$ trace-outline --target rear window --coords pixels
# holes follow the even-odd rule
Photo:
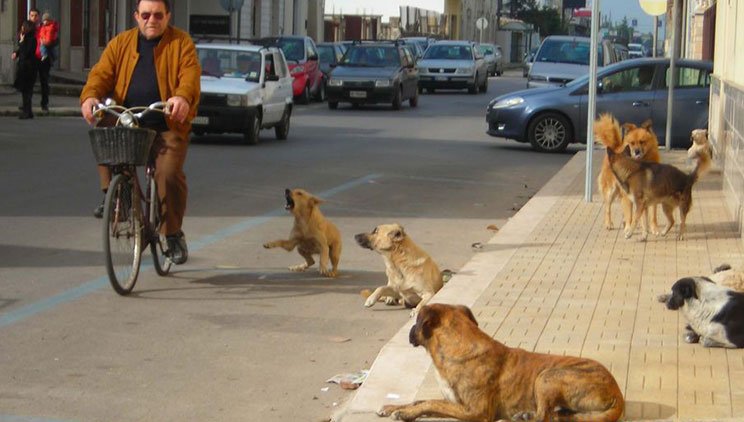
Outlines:
[[[546,39],[538,51],[534,62],[542,62],[565,63],[583,65],[589,65],[590,53],[589,42],[583,41]],[[604,63],[602,48],[598,48],[598,63]]]
[[[677,81],[676,88],[704,88],[710,86],[710,73],[708,70],[704,69],[688,67],[677,67],[675,70],[677,74]],[[667,66],[664,84],[665,89],[669,86],[669,82],[671,78],[671,73],[669,68]]]
[[[336,63],[335,51],[334,47],[330,46],[317,46],[318,50],[319,56],[321,62],[330,63]]]
[[[222,49],[197,49],[198,55],[202,70],[202,75],[220,77],[229,77],[244,78],[251,81],[258,81],[260,76],[261,64],[262,59],[260,53],[251,51],[245,51]]]
[[[490,54],[494,54],[494,50],[493,47],[489,46],[481,45],[480,48],[481,53],[485,55]]]
[[[277,45],[283,52],[287,61],[305,61],[305,51],[304,40],[300,39],[288,39],[284,38],[278,40]]]

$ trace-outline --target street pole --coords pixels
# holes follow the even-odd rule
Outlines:
[[[590,69],[588,101],[587,124],[586,159],[585,198],[585,202],[591,202],[593,190],[593,158],[594,136],[593,130],[596,111],[597,71],[598,50],[599,12],[599,6],[600,0],[594,0],[592,3],[592,12],[590,50]]]
[[[670,81],[668,89],[667,119],[666,123],[665,142],[665,146],[668,152],[671,148],[671,140],[673,117],[674,88],[676,84],[676,58],[677,52],[676,47],[678,34],[679,30],[677,22],[677,17],[679,2],[679,0],[674,0],[672,14],[672,38],[670,46]],[[667,23],[667,31],[669,28],[669,23]]]
[[[658,25],[659,21],[658,16],[654,16],[654,25],[653,38],[652,57],[657,57],[657,53],[658,33]]]

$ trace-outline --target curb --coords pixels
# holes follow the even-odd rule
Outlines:
[[[79,107],[50,107],[48,112],[42,111],[40,107],[34,107],[33,109],[34,117],[72,117],[70,116],[81,117],[81,112]],[[0,107],[0,116],[19,116],[22,112],[16,107]]]
[[[487,243],[502,246],[491,251],[478,253],[460,269],[434,297],[430,303],[453,303],[472,306],[489,286],[494,276],[498,274],[547,214],[578,175],[585,170],[586,152],[581,150],[532,197]],[[431,365],[431,360],[423,349],[411,347],[408,341],[408,332],[415,321],[411,320],[404,325],[382,349],[373,363],[368,377],[353,397],[340,409],[331,416],[333,422],[358,422],[379,420],[376,411],[383,405],[391,402],[387,395],[394,392],[397,403],[408,403],[414,400]]]

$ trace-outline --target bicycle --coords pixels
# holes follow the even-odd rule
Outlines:
[[[89,131],[91,146],[98,163],[110,167],[112,177],[104,201],[103,226],[103,242],[108,278],[114,290],[121,295],[129,294],[136,283],[140,268],[142,252],[149,244],[157,274],[163,277],[169,273],[172,263],[167,255],[167,242],[165,236],[159,233],[161,222],[160,204],[155,177],[155,153],[151,150],[156,131],[138,127],[140,119],[146,114],[152,112],[168,113],[167,103],[157,102],[145,107],[126,108],[118,105],[112,100],[107,101],[94,107],[94,114],[99,117],[107,112],[117,118],[115,127],[95,128]],[[137,167],[144,165],[145,193],[141,187]]]

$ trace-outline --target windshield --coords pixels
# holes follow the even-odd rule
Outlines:
[[[296,61],[305,61],[305,54],[304,41],[300,39],[283,38],[278,40],[277,45],[283,52],[287,61]]]
[[[260,53],[252,51],[244,51],[224,49],[211,49],[197,49],[202,71],[202,75],[218,77],[235,77],[257,82],[259,80],[261,67],[261,57]]]
[[[494,54],[494,50],[493,47],[484,45],[480,45],[480,47],[479,47],[482,54],[486,55],[490,55]]]
[[[469,45],[432,45],[427,50],[423,58],[428,59],[462,60],[473,60],[472,50]]]
[[[320,61],[326,63],[336,63],[335,53],[334,51],[334,47],[330,46],[317,46]]]
[[[346,66],[377,67],[396,67],[400,66],[400,57],[396,48],[391,46],[361,46],[357,45],[351,47],[346,53],[340,63]]]
[[[583,65],[589,65],[590,54],[589,41],[566,40],[546,39],[540,48],[534,62],[542,62],[563,63]],[[602,49],[598,47],[598,63],[604,63]]]

